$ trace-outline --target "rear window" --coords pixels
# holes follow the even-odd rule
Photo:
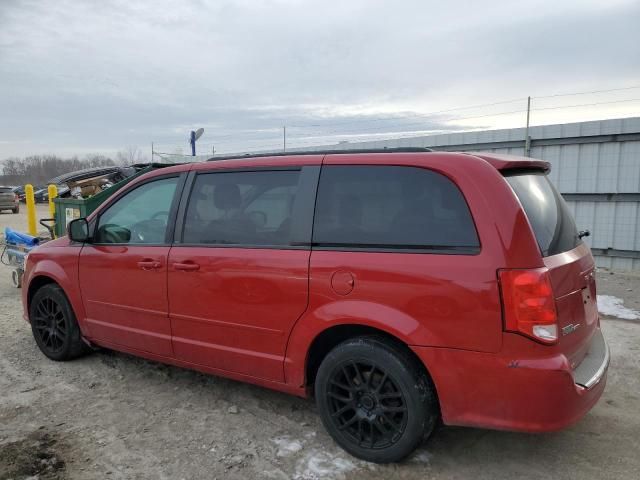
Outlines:
[[[313,237],[314,246],[347,249],[399,249],[470,253],[479,252],[479,242],[469,208],[459,189],[446,177],[438,173],[420,168],[400,166],[326,166],[322,168],[317,198]]]
[[[13,192],[12,188],[8,187],[0,187],[0,193],[11,193]]]
[[[531,225],[543,256],[550,256],[573,249],[581,243],[574,220],[564,200],[545,174],[541,174],[508,175],[506,179],[518,197],[523,207]]]

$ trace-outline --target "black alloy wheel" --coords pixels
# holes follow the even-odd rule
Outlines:
[[[75,315],[67,298],[62,289],[57,284],[49,283],[38,289],[31,300],[29,307],[29,318],[34,338],[39,348],[48,358],[58,361],[69,360],[81,355],[89,350],[87,346],[82,339],[80,330]]]
[[[64,347],[67,337],[67,329],[64,314],[60,305],[52,297],[43,297],[35,307],[35,313],[31,320],[33,323],[33,327],[37,334],[41,342],[51,354],[55,354],[61,351]]]
[[[336,427],[350,437],[355,444],[372,449],[389,447],[398,441],[404,431],[407,421],[407,407],[404,395],[385,369],[373,362],[351,361],[340,366],[334,370],[329,381],[330,385],[327,394],[330,413]]]
[[[315,381],[315,396],[321,418],[327,431],[340,446],[356,457],[378,463],[397,462],[411,454],[423,439],[431,434],[439,416],[438,402],[433,384],[424,367],[408,348],[392,340],[378,336],[365,336],[346,340],[328,353],[319,367]]]

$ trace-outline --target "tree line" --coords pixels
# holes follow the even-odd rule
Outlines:
[[[39,186],[44,185],[51,179],[60,175],[91,167],[102,167],[118,165],[129,165],[147,161],[136,148],[130,148],[126,151],[117,153],[115,159],[99,154],[89,154],[81,158],[76,156],[65,158],[54,155],[33,155],[22,158],[12,157],[0,162],[0,185],[22,185],[29,183]]]

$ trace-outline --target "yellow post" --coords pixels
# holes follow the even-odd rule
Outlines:
[[[30,183],[25,186],[26,201],[27,213],[27,230],[30,235],[35,236],[37,235],[36,224],[36,213],[35,209],[34,188]]]
[[[55,209],[54,198],[58,196],[57,186],[54,184],[50,184],[48,187],[49,208],[50,218],[55,219]],[[55,231],[55,220],[53,225],[54,231],[53,237],[56,238]]]

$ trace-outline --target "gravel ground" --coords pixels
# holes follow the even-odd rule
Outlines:
[[[323,429],[312,402],[244,384],[163,365],[104,350],[69,363],[50,362],[37,349],[28,326],[21,318],[20,292],[11,285],[8,267],[0,267],[0,479],[36,476],[42,479],[82,478],[225,479],[385,479],[389,478],[410,479],[513,479],[640,479],[640,321],[603,318],[602,325],[613,354],[606,394],[592,412],[576,426],[558,433],[536,435],[443,427],[409,459],[398,465],[379,466],[358,461],[335,446]],[[600,293],[622,298],[627,307],[639,309],[640,276],[602,271],[598,275]],[[24,229],[24,215],[0,215],[0,228],[8,218],[16,228]]]

